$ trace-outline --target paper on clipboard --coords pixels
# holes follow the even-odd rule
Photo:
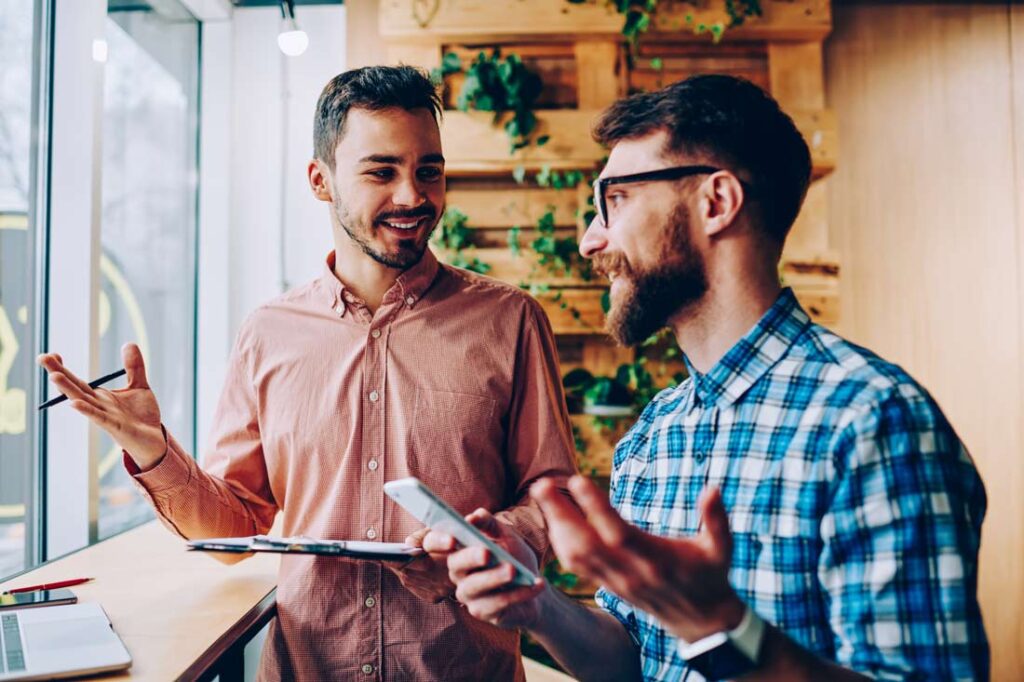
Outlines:
[[[262,535],[232,538],[214,538],[188,541],[187,546],[188,550],[199,551],[244,553],[253,552],[264,552],[288,554],[310,554],[385,561],[406,561],[422,554],[422,550],[402,543],[391,543],[313,539],[305,537],[277,537]]]

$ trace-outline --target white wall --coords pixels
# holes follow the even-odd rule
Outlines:
[[[306,180],[306,166],[312,155],[312,123],[317,97],[328,80],[345,68],[344,46],[345,18],[343,6],[299,6],[297,19],[310,38],[309,48],[301,57],[285,57],[276,46],[281,14],[277,8],[241,9],[233,12],[233,102],[231,140],[232,189],[230,311],[232,333],[250,310],[282,291],[283,286],[294,286],[316,276],[331,243],[326,206],[312,198]],[[285,233],[283,259],[280,235],[282,221]]]
[[[281,15],[277,7],[234,9],[229,21],[204,23],[201,163],[198,429],[200,453],[206,443],[230,348],[242,320],[258,305],[318,275],[327,252],[332,248],[327,205],[312,198],[306,179],[306,166],[312,155],[312,128],[316,99],[328,80],[345,69],[345,8],[339,5],[299,6],[296,11],[299,26],[309,34],[309,49],[300,57],[285,57],[276,45]]]

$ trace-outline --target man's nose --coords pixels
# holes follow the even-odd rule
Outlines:
[[[604,224],[596,215],[587,228],[581,241],[579,247],[580,254],[585,258],[591,258],[595,255],[603,250],[607,247],[607,230]]]
[[[396,185],[392,200],[396,206],[402,206],[413,207],[418,206],[425,202],[426,198],[425,194],[417,181],[413,178],[409,178],[401,181]]]

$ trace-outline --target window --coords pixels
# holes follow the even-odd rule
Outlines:
[[[34,395],[31,385],[36,375],[34,371],[33,325],[36,315],[33,292],[33,230],[30,225],[30,215],[34,200],[32,194],[32,139],[35,0],[0,0],[0,115],[0,577],[25,568],[31,549],[29,528],[36,500],[33,483],[35,462],[32,414],[29,404]]]
[[[199,22],[176,0],[55,3],[51,0],[0,0],[0,225],[0,578],[139,524],[153,515],[128,480],[113,442],[65,404],[38,418],[34,406],[43,395],[34,358],[43,349],[60,352],[73,371],[90,379],[121,367],[121,345],[138,342],[146,357],[150,382],[158,394],[165,424],[185,446],[194,449],[199,52]]]
[[[101,226],[100,355],[100,374],[121,368],[121,345],[132,340],[139,345],[146,360],[149,380],[159,399],[164,423],[187,448],[194,442],[195,254],[197,208],[197,148],[199,24],[183,7],[174,3],[109,3],[105,29],[108,56],[104,74]],[[149,505],[130,484],[115,443],[103,433],[99,448],[99,538],[105,538],[153,516]]]

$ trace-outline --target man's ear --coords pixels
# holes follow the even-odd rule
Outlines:
[[[308,179],[312,192],[317,199],[326,202],[333,202],[333,197],[331,191],[330,175],[328,170],[322,166],[322,162],[318,159],[314,159],[309,162],[307,170]]]
[[[698,204],[705,234],[709,237],[718,236],[734,223],[746,200],[745,191],[739,179],[729,171],[718,171],[707,178],[701,186]]]

